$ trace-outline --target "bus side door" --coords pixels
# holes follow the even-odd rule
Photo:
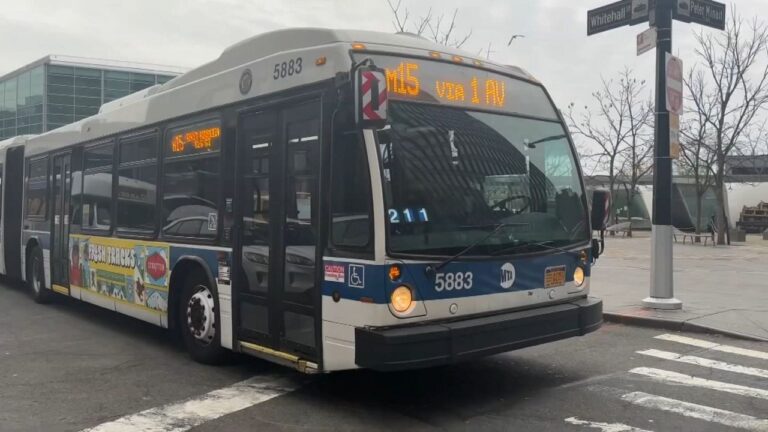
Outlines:
[[[53,214],[51,232],[51,277],[52,287],[58,292],[69,295],[68,265],[69,223],[71,180],[71,156],[70,152],[58,154],[53,156],[52,193]]]
[[[236,309],[239,339],[309,360],[316,360],[319,354],[317,325],[319,309],[316,305],[319,287],[316,280],[316,247],[318,240],[321,104],[318,98],[242,113],[238,120],[237,178],[236,195],[239,224],[236,256],[240,265],[234,279],[238,302]]]

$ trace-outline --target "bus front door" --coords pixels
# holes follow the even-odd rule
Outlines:
[[[52,286],[54,290],[63,294],[69,294],[68,266],[69,222],[71,176],[70,153],[54,155],[53,159],[52,186],[52,194],[53,212],[51,232],[51,276]]]
[[[237,255],[240,259],[236,280],[238,334],[242,341],[263,346],[307,360],[316,361],[318,356],[318,286],[316,280],[316,256],[318,205],[318,188],[321,104],[316,100],[243,114],[239,117],[237,158],[238,167],[236,196],[239,222]]]

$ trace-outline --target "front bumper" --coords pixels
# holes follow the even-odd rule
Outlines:
[[[355,328],[355,361],[358,366],[383,371],[388,371],[428,367],[458,362],[589,333],[598,329],[602,323],[602,301],[595,298],[583,298],[566,303],[447,322],[415,324],[384,328]]]

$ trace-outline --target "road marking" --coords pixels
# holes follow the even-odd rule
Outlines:
[[[764,399],[768,399],[768,390],[760,389],[728,383],[700,378],[675,372],[652,368],[640,367],[629,370],[629,372],[634,374],[646,376],[662,382],[673,383],[721,391],[744,396]]]
[[[745,356],[756,358],[764,360],[768,360],[768,352],[764,352],[755,350],[741,348],[733,346],[719,344],[700,339],[691,338],[677,335],[667,334],[655,336],[656,340],[657,339],[675,342],[694,346],[713,350],[723,352]]]
[[[764,369],[748,367],[700,357],[684,355],[671,352],[653,349],[641,351],[637,351],[638,354],[684,363],[690,364],[737,373],[755,376],[763,378],[768,378],[768,370]]]
[[[744,429],[759,432],[764,432],[768,431],[768,420],[756,418],[751,416],[702,405],[695,404],[674,399],[663,397],[641,392],[633,392],[620,396],[623,400],[642,407],[667,411],[698,419],[717,423],[731,427]]]
[[[598,429],[602,432],[652,432],[647,430],[634,427],[619,423],[607,423],[582,420],[575,417],[565,418],[564,421],[569,424],[585,426],[591,428]]]
[[[150,409],[105,423],[80,432],[182,432],[225,415],[253,406],[294,390],[298,388],[298,384],[284,376],[269,375],[256,377],[240,382],[228,387],[212,391],[202,396]]]

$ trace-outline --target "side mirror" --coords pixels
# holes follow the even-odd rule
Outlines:
[[[379,129],[384,127],[387,123],[388,109],[388,97],[385,71],[376,67],[375,65],[369,64],[370,65],[361,66],[356,70],[355,77],[356,122],[359,128],[370,128]]]
[[[604,240],[604,232],[609,221],[611,205],[611,195],[609,191],[605,190],[593,190],[591,213],[590,217],[592,230],[600,232],[600,239],[592,239],[592,259],[595,260],[603,253],[605,245]]]
[[[600,240],[596,239],[592,239],[591,246],[591,254],[593,262],[603,253],[604,249],[604,240],[602,237]]]
[[[592,230],[599,231],[603,231],[606,229],[610,215],[611,201],[611,195],[609,191],[605,190],[595,190],[592,195],[591,218],[591,222]]]

